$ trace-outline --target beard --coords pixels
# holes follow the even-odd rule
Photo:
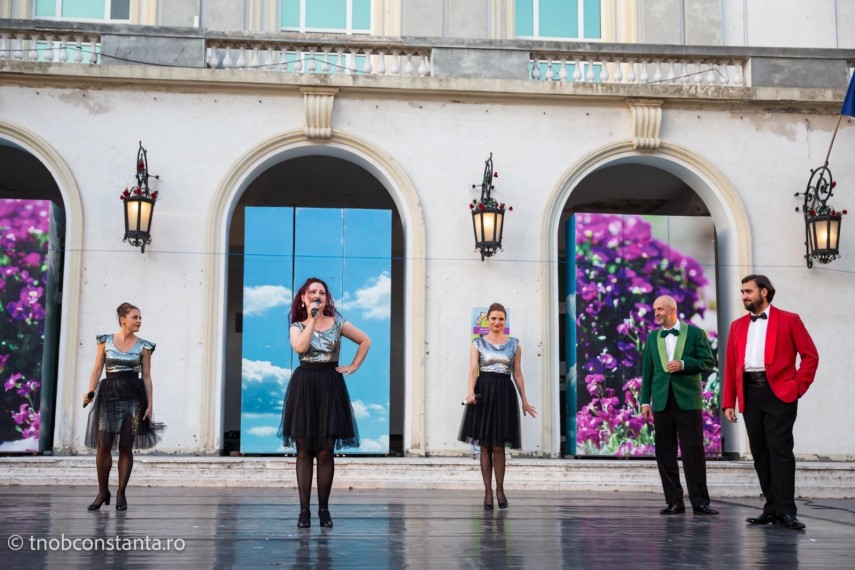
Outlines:
[[[745,309],[752,313],[756,313],[757,311],[760,307],[762,303],[759,301],[747,301],[745,302],[744,303]]]

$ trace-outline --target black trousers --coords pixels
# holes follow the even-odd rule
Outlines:
[[[655,412],[655,455],[667,504],[683,504],[683,489],[681,485],[677,454],[679,444],[690,502],[694,508],[709,504],[710,500],[706,481],[705,458],[703,439],[703,419],[701,410],[680,410],[674,397],[673,391],[670,387],[665,411]]]
[[[767,384],[761,387],[746,385],[744,389],[745,403],[744,417],[755,468],[763,494],[766,499],[763,513],[778,516],[785,514],[795,515],[797,511],[794,498],[795,492],[795,466],[793,429],[797,414],[798,400],[788,404],[779,399]]]

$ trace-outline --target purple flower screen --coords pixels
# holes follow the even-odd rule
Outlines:
[[[667,293],[677,299],[679,319],[698,326],[707,332],[716,360],[718,352],[715,292],[715,256],[714,227],[710,218],[618,215],[576,213],[576,273],[577,379],[576,455],[619,456],[650,456],[654,454],[653,427],[641,418],[640,394],[643,344],[649,331],[656,328],[651,305],[657,296]],[[721,437],[719,411],[720,391],[718,368],[703,377],[703,424],[706,455],[721,456]]]
[[[46,261],[50,223],[51,201],[0,199],[0,380],[4,389],[0,393],[0,451],[37,451],[39,438],[41,373],[44,342],[45,311],[44,306],[47,271]]]

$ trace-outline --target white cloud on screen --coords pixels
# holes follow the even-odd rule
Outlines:
[[[377,452],[386,452],[389,447],[389,435],[381,435],[377,440],[367,439],[360,439],[360,451]]]
[[[268,361],[255,361],[246,359],[242,359],[242,377],[243,381],[252,382],[262,382],[267,379],[272,379],[282,385],[286,384],[290,378],[292,373],[291,369],[279,367],[274,365]]]
[[[360,400],[356,400],[352,402],[352,404],[354,410],[354,414],[357,420],[365,420],[371,417],[384,417],[388,415],[386,408],[382,405],[370,403],[366,403]]]
[[[274,285],[261,285],[257,286],[250,286],[244,287],[243,312],[244,316],[248,316],[257,315],[265,312],[270,309],[290,305],[292,301],[292,291],[284,286]]]
[[[278,428],[270,426],[257,426],[247,430],[249,434],[259,437],[267,437],[276,436],[278,432]]]
[[[365,319],[386,320],[390,318],[391,278],[389,272],[383,272],[378,276],[369,279],[366,287],[359,289],[352,295],[346,291],[340,303],[342,311],[361,310],[361,317]]]

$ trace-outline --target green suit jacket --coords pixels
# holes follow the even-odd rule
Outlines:
[[[658,329],[649,333],[644,349],[643,358],[641,404],[650,404],[652,395],[652,408],[654,412],[664,411],[667,404],[669,387],[672,387],[677,405],[681,410],[702,410],[702,390],[701,373],[712,370],[716,363],[713,357],[711,348],[705,333],[697,327],[681,321],[679,334],[673,360],[683,361],[684,367],[682,371],[671,374],[665,370],[668,361],[666,344]]]

